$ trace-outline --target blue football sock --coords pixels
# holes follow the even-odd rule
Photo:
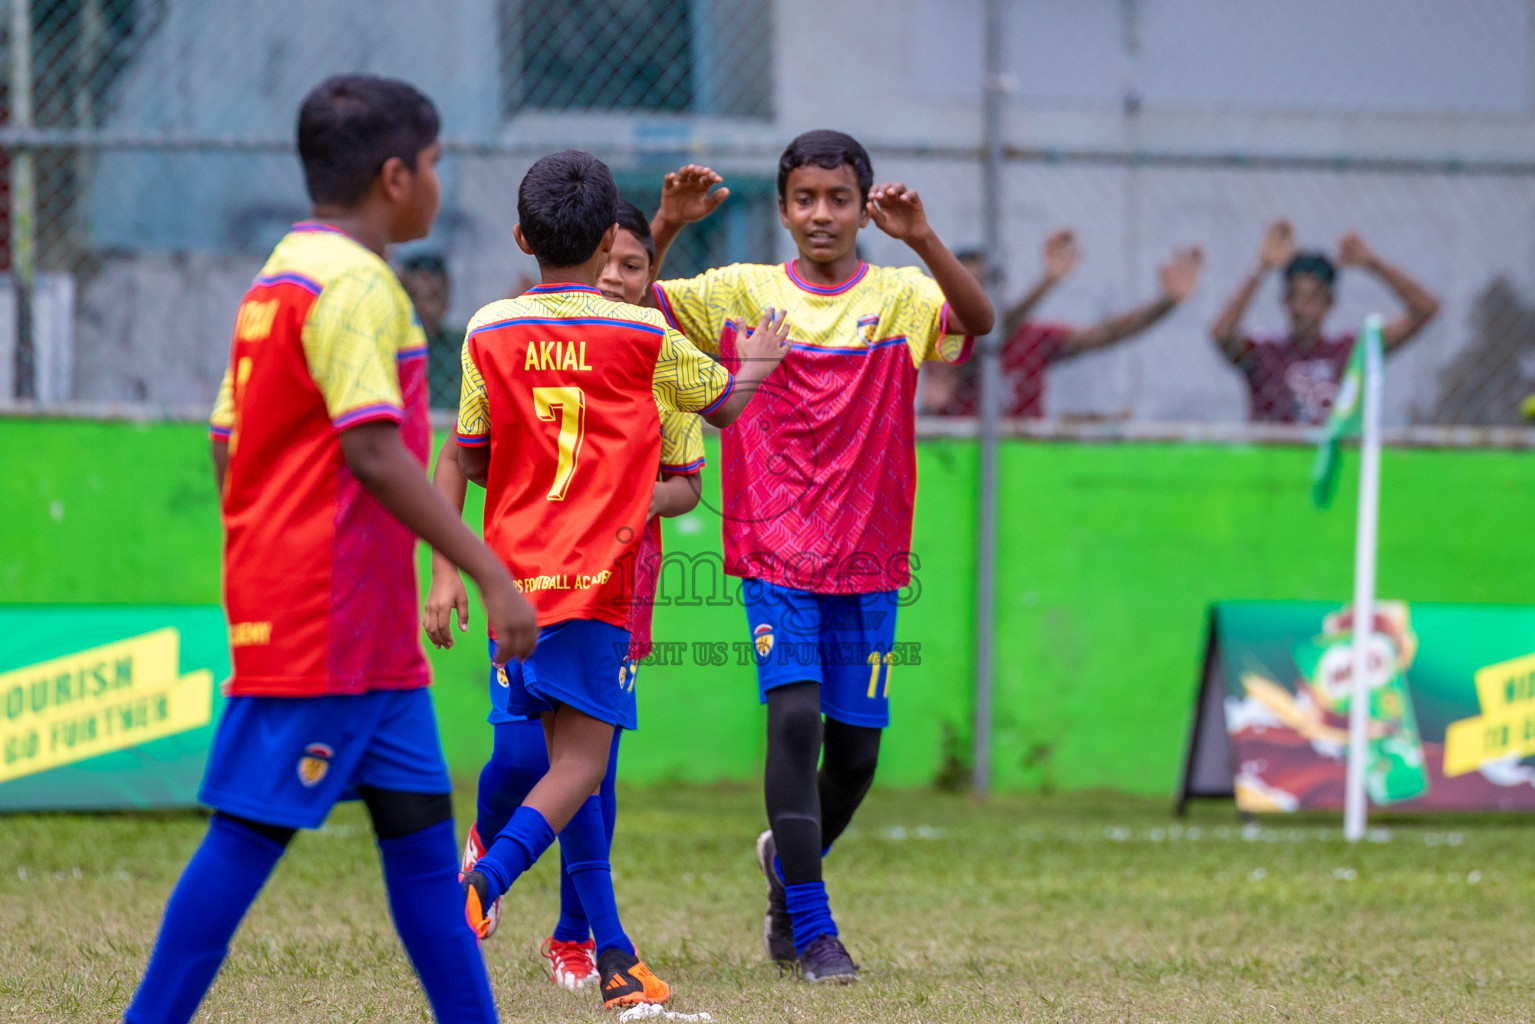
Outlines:
[[[606,830],[603,822],[600,797],[594,796],[588,798],[560,835],[561,847],[568,861],[567,874],[574,885],[591,927],[597,953],[613,948],[632,954],[634,949],[621,924],[613,891]]]
[[[457,878],[454,826],[450,819],[402,837],[378,840],[388,895],[395,925],[439,1024],[494,1024],[498,1020],[477,938],[465,923]]]
[[[831,913],[825,883],[818,881],[785,886],[787,905],[793,929],[796,952],[801,953],[814,940],[823,935],[838,936],[838,930]]]
[[[476,867],[487,879],[490,901],[498,898],[553,844],[555,835],[546,818],[535,808],[524,805],[516,809],[505,827],[498,834]]]
[[[541,722],[534,720],[500,723],[494,726],[494,744],[492,756],[481,771],[477,793],[477,830],[483,842],[489,842],[503,829],[513,813],[522,803],[535,785],[549,769],[547,751]]]
[[[229,943],[245,914],[283,853],[285,846],[223,816],[215,815],[210,821],[207,834],[183,872],[168,901],[161,928],[141,984],[124,1016],[125,1024],[181,1024],[190,1020],[227,954]]]
[[[569,831],[568,825],[566,831],[560,836],[561,875],[560,880],[560,915],[552,936],[556,941],[583,942],[591,937],[591,928],[582,903],[579,891],[570,872],[570,862],[568,841],[566,837]]]
[[[611,850],[616,824],[616,780],[618,760],[619,743],[623,730],[615,728],[606,772],[598,794],[600,799],[603,818],[609,850]]]

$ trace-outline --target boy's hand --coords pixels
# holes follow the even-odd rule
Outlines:
[[[1279,219],[1268,226],[1260,247],[1260,262],[1263,267],[1270,270],[1279,269],[1287,265],[1296,253],[1293,225],[1287,219]]]
[[[1374,259],[1374,254],[1360,234],[1354,231],[1350,231],[1342,235],[1339,242],[1339,262],[1346,266],[1368,267]]]
[[[657,215],[659,219],[678,225],[696,222],[710,215],[728,198],[730,191],[727,187],[720,187],[711,194],[710,189],[722,184],[723,178],[711,168],[690,164],[668,174],[664,178],[660,207]]]
[[[912,244],[931,232],[923,205],[917,192],[906,188],[902,183],[878,185],[871,189],[866,209],[876,226],[892,237]]]
[[[443,649],[452,649],[454,642],[451,625],[456,611],[459,631],[467,631],[468,619],[468,594],[457,569],[449,563],[440,566],[434,557],[431,581],[423,612],[423,627],[434,646]]]
[[[749,365],[762,368],[757,375],[758,380],[766,377],[783,359],[788,349],[789,331],[786,319],[786,311],[769,308],[765,309],[757,326],[748,334],[744,320],[734,320],[737,342],[736,348],[743,367]]]
[[[1180,303],[1187,299],[1198,283],[1204,264],[1204,253],[1200,246],[1191,246],[1175,251],[1171,259],[1159,268],[1160,283],[1164,298],[1174,303]]]
[[[538,628],[536,614],[530,603],[523,596],[505,569],[480,584],[481,594],[492,633],[497,641],[493,664],[504,665],[512,658],[523,660],[532,654],[536,645]]]
[[[1057,284],[1072,273],[1080,261],[1081,253],[1074,231],[1070,229],[1061,229],[1046,237],[1043,247],[1043,258],[1044,276],[1052,285]]]

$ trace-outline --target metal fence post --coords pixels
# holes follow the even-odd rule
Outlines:
[[[977,532],[976,661],[973,767],[972,787],[977,795],[989,792],[991,782],[992,711],[995,652],[996,530],[998,422],[1001,402],[1000,347],[1003,341],[1002,309],[1001,180],[1003,156],[1002,104],[1006,88],[1002,70],[1002,0],[985,0],[985,76],[983,94],[982,224],[989,297],[998,315],[991,332],[980,342],[980,478]]]
[[[16,151],[11,164],[10,219],[11,268],[16,292],[15,398],[35,398],[35,365],[32,322],[32,293],[35,264],[36,175],[34,152],[25,146]],[[32,7],[30,0],[10,0],[10,127],[22,133],[33,128]]]

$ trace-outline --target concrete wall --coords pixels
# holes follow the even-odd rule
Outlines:
[[[449,3],[209,4],[172,0],[125,79],[107,128],[113,131],[286,141],[301,94],[327,72],[360,69],[407,76],[439,100],[449,138],[514,147],[514,156],[459,156],[445,163],[445,212],[430,246],[448,251],[456,285],[452,319],[461,322],[532,268],[510,243],[515,186],[533,153],[573,144],[600,149],[622,170],[651,175],[700,146],[730,176],[768,178],[784,140],[811,126],[846,128],[875,149],[877,175],[918,185],[940,233],[956,247],[980,241],[979,171],[968,159],[890,155],[896,149],[975,146],[979,136],[981,0],[776,0],[770,52],[772,81],[774,115],[767,120],[532,111],[501,121],[498,5],[488,0]],[[1020,0],[1007,5],[1008,139],[1029,149],[1271,156],[1527,160],[1535,159],[1530,0],[1485,0],[1466,6],[1423,0],[1306,0],[1258,7],[1211,0]],[[1518,295],[1535,296],[1535,174],[1124,167],[1070,161],[1013,165],[1004,180],[1009,290],[1018,295],[1037,273],[1039,239],[1057,225],[1079,228],[1087,258],[1039,314],[1080,323],[1154,295],[1157,265],[1174,245],[1201,242],[1211,257],[1205,282],[1188,305],[1136,343],[1051,370],[1048,415],[1239,421],[1246,414],[1241,381],[1211,350],[1204,333],[1222,299],[1251,265],[1264,221],[1288,214],[1307,245],[1327,248],[1353,227],[1445,298],[1443,315],[1390,366],[1387,422],[1428,419],[1444,388],[1439,373],[1476,337],[1475,304],[1500,279]],[[114,152],[99,160],[91,200],[92,237],[106,251],[104,269],[81,287],[77,398],[211,399],[238,285],[286,225],[305,211],[302,183],[291,155]],[[1345,273],[1333,325],[1352,330],[1365,312],[1394,306],[1377,282]],[[912,258],[900,245],[871,230],[863,243],[871,259],[902,264]],[[1255,327],[1281,323],[1272,282],[1254,304]],[[174,295],[176,312],[155,312],[153,294]],[[763,259],[792,255],[786,234]],[[1535,360],[1507,370],[1535,378]]]

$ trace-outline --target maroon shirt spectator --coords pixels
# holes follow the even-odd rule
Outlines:
[[[1243,373],[1249,393],[1249,420],[1315,425],[1324,423],[1345,371],[1355,337],[1349,334],[1323,334],[1324,322],[1333,305],[1337,270],[1332,260],[1318,251],[1297,253],[1291,223],[1281,219],[1268,227],[1261,245],[1259,263],[1228,302],[1211,329],[1212,338],[1229,361]],[[1387,323],[1382,334],[1387,353],[1399,348],[1438,312],[1438,300],[1413,279],[1372,252],[1358,234],[1350,231],[1340,239],[1338,262],[1368,270],[1390,287],[1407,310]],[[1284,305],[1290,325],[1284,336],[1256,336],[1243,333],[1240,322],[1265,275],[1282,267],[1285,280]]]
[[[1000,356],[1006,384],[1001,415],[1010,418],[1042,418],[1046,367],[1054,362],[1121,342],[1149,328],[1173,310],[1196,286],[1203,264],[1203,254],[1196,246],[1179,250],[1160,269],[1161,297],[1081,329],[1066,324],[1029,320],[1029,315],[1045,296],[1075,268],[1081,256],[1072,230],[1058,230],[1044,241],[1044,272],[1028,293],[1005,314],[1003,326],[1008,335]],[[920,411],[926,414],[953,417],[973,417],[979,413],[979,360],[973,359],[959,367],[933,362],[925,364]],[[986,270],[978,253],[964,253],[959,258],[980,278]]]
[[[1236,364],[1243,373],[1249,392],[1250,421],[1315,424],[1325,422],[1348,364],[1355,338],[1350,335],[1336,335],[1320,338],[1308,346],[1297,345],[1284,336],[1247,336],[1241,341],[1246,352]]]
[[[1064,324],[1027,321],[1005,343],[1001,354],[1002,370],[1006,384],[1002,405],[1002,416],[1010,418],[1042,418],[1045,370],[1052,361],[1061,358],[1073,329]],[[979,411],[979,377],[972,367],[976,360],[959,367],[951,390],[943,391],[941,385],[930,382],[926,397],[931,404],[924,410],[927,414],[949,417],[975,417]]]

